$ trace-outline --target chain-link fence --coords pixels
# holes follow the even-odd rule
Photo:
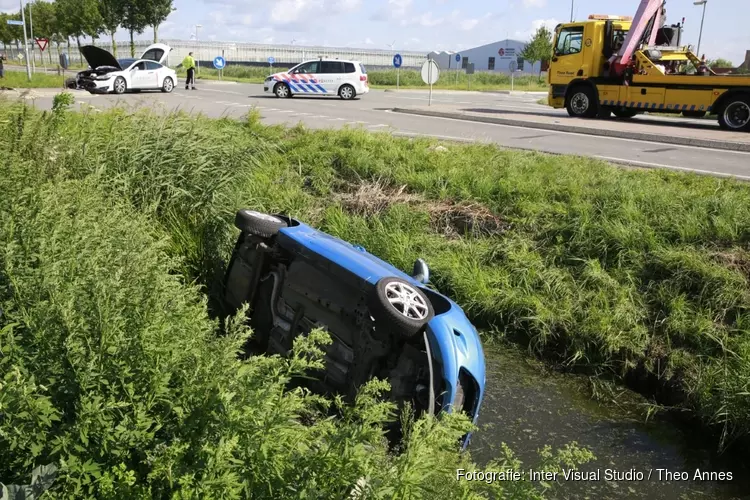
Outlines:
[[[166,39],[159,42],[169,45],[173,49],[169,56],[168,64],[173,67],[179,64],[191,50],[201,65],[209,65],[216,56],[223,56],[229,64],[268,65],[269,56],[274,58],[276,67],[289,67],[305,60],[316,58],[320,56],[336,58],[357,60],[374,69],[380,67],[391,68],[395,51],[371,49],[345,48],[222,42],[173,40]],[[37,46],[34,46],[33,55],[36,65],[56,66],[60,52],[67,52],[72,65],[83,61],[75,44],[65,45],[50,44],[42,54]],[[402,55],[403,68],[419,68],[427,58],[426,52],[397,51]],[[117,57],[130,57],[130,43],[121,41],[117,43]],[[18,60],[18,54],[23,52],[23,47],[9,46],[4,48],[8,58]],[[145,41],[135,41],[135,57],[140,56],[151,42]],[[111,42],[97,41],[96,45],[111,51]]]

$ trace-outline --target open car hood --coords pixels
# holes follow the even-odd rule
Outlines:
[[[118,62],[112,54],[106,50],[92,45],[89,45],[81,47],[80,52],[93,70],[103,66],[112,67],[122,70],[122,68]]]

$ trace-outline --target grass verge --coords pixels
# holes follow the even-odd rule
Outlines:
[[[62,75],[49,74],[42,72],[33,73],[31,81],[28,80],[27,75],[25,71],[11,71],[6,69],[4,78],[0,79],[0,87],[17,88],[57,88],[62,89],[63,85],[63,79]]]
[[[355,405],[349,407],[285,386],[290,377],[320,363],[319,345],[327,340],[321,333],[296,343],[293,357],[236,357],[249,333],[238,318],[226,318],[226,335],[218,337],[219,321],[208,316],[206,292],[210,293],[236,234],[230,220],[237,207],[282,208],[341,232],[362,232],[378,220],[357,208],[357,192],[338,184],[336,171],[327,166],[284,163],[286,145],[276,145],[284,130],[228,120],[213,121],[179,114],[160,117],[143,113],[132,117],[120,109],[93,114],[65,113],[69,99],[57,97],[53,113],[40,113],[21,105],[4,102],[0,109],[0,146],[6,152],[0,170],[0,278],[0,450],[0,480],[4,483],[26,484],[33,468],[53,463],[59,467],[49,498],[381,498],[473,498],[496,497],[542,498],[549,485],[527,482],[455,481],[456,469],[477,470],[469,455],[456,453],[456,439],[469,428],[464,418],[406,420],[405,454],[392,454],[385,445],[379,424],[393,417],[393,407],[376,400],[384,385],[376,381],[362,390]],[[541,450],[539,469],[557,470],[591,460],[591,454],[572,445],[557,451]],[[437,205],[431,211],[422,206],[419,220],[433,224],[430,238],[437,242],[445,208]],[[402,226],[400,211],[392,210],[383,223],[405,234],[420,228],[413,220]],[[521,465],[508,449],[484,470],[500,471],[505,465],[519,470]],[[320,191],[340,187],[329,203],[321,203]],[[298,129],[289,138],[325,141]],[[231,152],[215,145],[219,135],[227,139]],[[328,417],[331,407],[338,408],[337,418]],[[357,132],[349,140],[369,140]],[[381,244],[390,238],[381,228]]]

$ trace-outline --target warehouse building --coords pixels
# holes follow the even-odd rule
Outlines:
[[[511,62],[515,62],[518,72],[529,74],[540,74],[540,62],[532,63],[523,59],[520,55],[526,45],[525,42],[508,39],[458,52],[462,61],[457,62],[455,58],[457,51],[450,51],[432,52],[428,55],[437,62],[441,69],[455,69],[460,68],[465,69],[471,61],[474,65],[475,71],[511,73]]]

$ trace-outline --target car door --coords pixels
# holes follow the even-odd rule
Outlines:
[[[154,61],[162,65],[168,65],[167,63],[169,54],[172,50],[172,48],[165,44],[157,43],[151,45],[146,48],[142,55],[140,59],[149,60]]]
[[[555,39],[554,53],[549,71],[549,77],[551,85],[567,85],[575,78],[579,71],[583,66],[583,43],[584,25],[567,26],[560,30]]]
[[[139,61],[130,68],[130,88],[135,89],[140,89],[147,88],[148,80],[146,65],[145,61]]]
[[[160,64],[153,61],[145,61],[146,71],[145,85],[149,88],[161,88],[162,84],[163,74],[164,67]]]
[[[336,94],[343,81],[344,73],[344,64],[340,61],[321,61],[321,68],[320,81],[327,94]]]
[[[301,94],[318,95],[326,93],[325,87],[320,84],[320,65],[321,61],[310,61],[299,66],[290,73],[290,88],[293,94]]]

